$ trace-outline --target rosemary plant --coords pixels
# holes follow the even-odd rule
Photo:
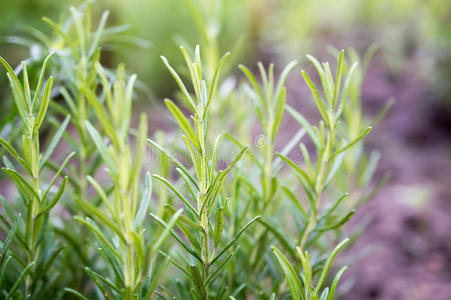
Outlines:
[[[69,16],[58,23],[44,16],[43,20],[52,30],[50,35],[37,30],[26,30],[31,34],[31,38],[24,39],[27,46],[40,48],[37,53],[43,54],[54,51],[54,61],[51,65],[52,73],[58,75],[55,81],[57,95],[63,98],[64,104],[57,102],[50,104],[54,114],[60,113],[64,115],[71,115],[72,123],[76,128],[78,135],[75,140],[69,133],[64,135],[65,140],[76,152],[78,161],[71,173],[70,179],[76,198],[85,199],[89,197],[86,176],[94,174],[99,166],[98,154],[90,142],[85,122],[93,118],[92,107],[87,98],[87,93],[97,92],[98,80],[95,66],[100,60],[101,46],[109,47],[109,43],[118,39],[118,35],[127,29],[123,26],[106,28],[109,12],[103,12],[96,28],[93,28],[92,6],[91,1],[87,1],[78,8],[71,6],[69,10]],[[33,60],[40,60],[34,56]]]
[[[345,155],[344,161],[339,171],[336,182],[341,190],[346,190],[354,192],[345,201],[344,205],[348,208],[353,207],[358,207],[371,199],[385,183],[389,177],[387,173],[378,181],[372,184],[373,177],[380,157],[380,153],[376,151],[366,154],[364,147],[365,143],[363,141],[350,148]],[[349,84],[347,95],[348,100],[343,113],[343,124],[340,129],[340,134],[344,136],[349,140],[353,140],[357,138],[362,130],[368,125],[375,126],[384,118],[394,101],[389,99],[383,107],[373,119],[368,119],[364,114],[362,108],[361,92],[363,80],[368,68],[372,57],[377,50],[377,45],[373,44],[366,51],[361,58],[354,48],[347,50],[347,55],[343,60],[343,71],[346,75],[353,64],[357,63],[354,73]],[[334,52],[338,59],[338,52]]]
[[[60,48],[61,53],[57,67],[61,73],[61,79],[70,82],[59,86],[59,91],[66,103],[66,107],[59,105],[54,105],[54,108],[58,110],[63,114],[72,116],[72,122],[76,127],[78,135],[78,140],[76,141],[69,136],[65,135],[67,141],[73,146],[77,153],[78,162],[77,165],[76,176],[72,176],[74,185],[75,198],[80,199],[85,199],[89,197],[87,192],[88,186],[86,176],[94,174],[99,165],[98,161],[92,165],[89,160],[96,154],[96,150],[89,141],[89,136],[86,127],[85,122],[92,117],[92,105],[87,99],[87,94],[96,91],[98,84],[95,67],[100,58],[100,50],[99,45],[105,30],[105,26],[108,16],[108,12],[104,12],[97,27],[96,31],[91,32],[91,5],[88,1],[85,8],[76,9],[75,7],[70,7],[71,18],[60,26],[48,18],[43,18],[44,21],[51,26],[57,36],[55,44],[50,46]]]
[[[304,165],[302,169],[294,161],[283,155],[278,156],[293,169],[299,181],[308,200],[309,205],[305,207],[290,189],[285,189],[289,199],[293,202],[298,212],[295,217],[300,229],[296,242],[304,273],[302,291],[300,287],[298,274],[292,272],[293,268],[277,248],[273,248],[287,278],[293,299],[320,299],[333,298],[333,288],[324,290],[320,293],[321,288],[329,269],[329,264],[338,251],[343,247],[347,240],[341,243],[323,266],[321,256],[328,253],[319,253],[316,261],[312,264],[308,255],[305,251],[317,243],[322,236],[327,232],[333,231],[342,226],[354,215],[354,208],[341,214],[337,208],[347,196],[347,192],[333,201],[328,208],[321,205],[322,199],[326,197],[325,192],[337,173],[343,161],[345,153],[369,133],[372,127],[365,128],[357,137],[349,141],[343,139],[339,140],[338,129],[342,117],[347,105],[349,89],[353,74],[358,65],[354,63],[343,77],[344,51],[340,51],[338,59],[337,71],[334,79],[328,63],[321,64],[313,56],[306,56],[314,65],[321,81],[323,94],[321,95],[316,86],[303,70],[302,74],[311,91],[314,101],[322,119],[318,126],[313,126],[299,113],[287,105],[287,110],[294,119],[303,127],[313,143],[315,151],[314,161],[304,143],[299,144],[304,158]],[[321,270],[317,285],[313,287],[313,279],[316,274],[311,272],[311,264],[314,269]],[[295,249],[285,249],[295,259]],[[337,274],[336,281],[341,275],[344,269]]]
[[[186,0],[200,33],[200,42],[205,52],[205,60],[201,59],[200,47],[181,49],[190,83],[186,84],[164,56],[163,62],[179,87],[179,101],[165,100],[165,104],[179,128],[175,134],[180,144],[172,143],[170,135],[158,130],[149,140],[147,116],[142,112],[135,128],[132,104],[137,76],[127,76],[123,64],[113,71],[100,65],[101,46],[114,39],[125,27],[106,28],[108,12],[102,14],[97,26],[93,30],[90,0],[78,8],[70,7],[70,16],[59,23],[43,18],[53,31],[50,36],[33,29],[28,30],[38,42],[42,56],[35,56],[14,71],[2,58],[12,88],[16,109],[0,125],[4,170],[17,190],[17,200],[11,195],[1,196],[0,227],[0,294],[5,299],[232,299],[276,299],[331,300],[337,297],[337,285],[346,267],[340,268],[333,279],[329,278],[336,255],[350,246],[358,234],[351,234],[342,227],[353,215],[357,207],[372,196],[383,182],[372,185],[378,154],[367,155],[362,140],[385,113],[386,108],[372,122],[365,119],[361,105],[361,84],[374,48],[362,59],[351,49],[346,57],[343,51],[334,51],[337,61],[335,76],[328,63],[321,63],[312,56],[307,56],[316,69],[321,88],[302,70],[302,74],[321,118],[316,127],[286,102],[286,79],[297,63],[291,61],[278,75],[273,64],[266,68],[259,62],[257,75],[240,65],[246,84],[237,85],[239,79],[225,70],[230,52],[220,58],[225,0]],[[301,125],[288,143],[278,150],[280,131],[285,111]],[[144,173],[144,160],[147,143],[161,155],[159,169]],[[30,88],[30,64],[43,61],[36,88]],[[261,134],[252,146],[253,124],[258,123]],[[290,154],[297,145],[303,158],[302,164]],[[56,78],[44,79],[47,64]],[[52,61],[45,54],[55,51]],[[73,155],[77,162],[68,164]],[[22,140],[14,138],[21,131]],[[17,76],[20,72],[23,76],[22,83]]]
[[[55,241],[49,221],[49,212],[60,200],[67,186],[68,178],[64,177],[57,189],[55,185],[66,165],[74,153],[69,154],[52,178],[50,182],[44,183],[42,179],[42,174],[69,121],[69,116],[65,120],[46,151],[41,153],[39,135],[50,101],[53,78],[49,78],[43,87],[46,66],[51,54],[44,61],[36,88],[32,91],[28,76],[26,64],[22,62],[23,84],[17,77],[10,65],[0,56],[0,60],[6,69],[21,122],[22,134],[22,143],[19,149],[0,137],[0,143],[14,159],[14,164],[5,155],[3,159],[5,166],[2,170],[7,173],[16,187],[21,201],[14,202],[12,198],[8,200],[1,196],[4,212],[13,224],[11,227],[7,219],[2,215],[2,227],[10,229],[7,239],[3,244],[1,258],[2,272],[0,283],[8,282],[9,290],[1,288],[6,299],[28,297],[38,298],[54,296],[52,287],[58,279],[57,272],[52,276],[52,265],[62,246]],[[6,268],[16,269],[21,274],[16,278],[5,277]]]
[[[175,186],[168,180],[158,175],[152,175],[157,179],[163,182],[182,200],[187,212],[186,216],[181,216],[176,225],[184,236],[190,242],[186,243],[177,232],[172,231],[172,235],[189,254],[189,258],[181,257],[182,263],[172,260],[174,264],[192,280],[192,285],[181,291],[180,298],[208,299],[210,295],[217,297],[227,296],[228,291],[225,287],[212,290],[211,288],[234,253],[229,251],[246,229],[260,217],[256,217],[243,226],[232,240],[227,242],[222,239],[224,227],[224,211],[227,206],[227,199],[220,196],[227,175],[248,148],[244,146],[226,168],[216,171],[218,157],[217,156],[221,140],[221,135],[217,138],[212,151],[208,151],[206,141],[208,126],[208,109],[215,96],[215,91],[221,68],[229,54],[225,54],[219,62],[211,81],[207,82],[204,77],[199,47],[196,47],[194,61],[181,46],[191,78],[194,94],[194,99],[190,94],[179,76],[163,56],[162,59],[177,82],[193,114],[191,124],[180,109],[169,99],[164,101],[184,132],[183,140],[189,152],[194,175],[173,155],[167,150],[153,141],[148,139],[150,144],[168,158],[177,166],[176,170],[183,180],[189,192],[188,198]],[[155,214],[151,216],[163,225],[167,226],[165,222]],[[172,214],[176,210],[171,206],[167,204],[168,214]]]
[[[71,199],[65,203],[66,208],[74,215],[83,213],[89,215],[85,204],[86,200],[96,207],[101,203],[99,196],[93,197],[89,190],[88,176],[95,176],[102,164],[101,157],[98,150],[92,142],[86,127],[86,121],[92,121],[94,117],[93,105],[87,98],[97,93],[99,81],[95,66],[100,60],[101,46],[108,47],[110,42],[115,42],[126,27],[122,26],[106,28],[109,12],[103,12],[96,27],[94,26],[91,1],[87,1],[79,7],[69,7],[69,15],[58,23],[44,16],[43,20],[52,30],[49,35],[36,30],[30,31],[34,40],[30,41],[34,47],[40,47],[39,53],[45,53],[51,50],[55,51],[55,62],[50,65],[53,74],[57,74],[56,85],[56,95],[61,101],[51,103],[51,114],[49,120],[57,129],[60,123],[55,121],[57,115],[71,116],[71,132],[64,132],[63,137],[65,144],[72,148],[75,153],[77,162],[68,168],[64,173],[68,175],[71,191]],[[54,229],[58,235],[71,247],[66,247],[63,254],[64,258],[65,268],[72,271],[66,274],[67,278],[66,284],[76,289],[83,289],[89,284],[89,280],[82,268],[83,265],[96,265],[97,255],[81,249],[89,249],[90,240],[86,238],[86,228],[75,226],[67,222],[63,222]],[[55,169],[57,167],[50,162],[49,166]],[[114,78],[114,72],[108,75]],[[77,256],[73,257],[74,250]],[[106,190],[111,191],[110,186]],[[76,131],[75,135],[72,130]]]
[[[295,66],[297,62],[293,61],[286,66],[279,76],[279,80],[275,84],[274,67],[272,63],[266,72],[262,63],[257,64],[263,84],[259,85],[256,78],[249,69],[241,65],[239,66],[250,82],[253,90],[247,86],[247,96],[251,99],[263,132],[256,139],[256,148],[247,152],[250,164],[240,165],[232,185],[234,189],[229,192],[231,200],[229,212],[233,226],[231,230],[233,233],[234,228],[239,228],[248,215],[263,215],[259,221],[263,226],[253,228],[246,241],[247,247],[241,247],[239,254],[243,259],[237,258],[235,264],[246,264],[245,268],[236,268],[234,272],[230,272],[231,290],[239,289],[245,279],[247,283],[245,287],[241,287],[241,294],[236,295],[256,295],[269,297],[261,283],[267,276],[267,266],[264,259],[265,250],[270,248],[271,241],[268,237],[268,231],[274,231],[277,226],[270,221],[277,211],[283,197],[280,197],[279,191],[281,184],[276,175],[277,171],[275,159],[275,140],[283,118],[286,95],[285,82],[290,72]],[[234,144],[241,145],[239,140],[227,135]],[[289,146],[283,151],[288,151],[293,146]],[[300,137],[295,137],[296,141]]]
[[[274,162],[275,140],[283,117],[286,98],[286,89],[284,86],[287,77],[292,69],[296,66],[297,62],[293,61],[288,64],[281,73],[277,85],[274,83],[274,65],[270,64],[268,71],[266,72],[262,63],[257,64],[259,69],[262,82],[262,86],[259,85],[254,75],[244,66],[240,65],[240,69],[244,72],[252,85],[254,92],[250,97],[261,125],[263,133],[256,142],[261,152],[261,159],[254,157],[253,161],[258,162],[258,166],[260,170],[261,188],[261,192],[259,204],[261,213],[264,214],[266,209],[270,206],[278,191],[278,183],[273,166]]]
[[[96,190],[102,202],[103,206],[96,206],[87,201],[80,203],[95,219],[78,217],[74,218],[86,225],[93,233],[99,244],[101,253],[109,267],[114,280],[107,278],[97,273],[86,265],[85,270],[99,289],[101,295],[107,299],[148,299],[156,286],[156,277],[151,277],[151,265],[152,259],[167,236],[182,210],[177,211],[170,221],[166,231],[150,240],[146,238],[143,222],[148,212],[152,190],[150,174],[146,175],[145,189],[141,199],[139,195],[138,182],[142,165],[147,134],[147,119],[145,115],[141,115],[136,137],[136,149],[133,157],[129,137],[133,85],[137,76],[131,76],[127,83],[124,82],[124,71],[122,67],[118,69],[116,82],[111,86],[102,67],[96,63],[96,69],[101,79],[104,92],[106,107],[101,106],[95,94],[85,91],[87,98],[97,115],[99,124],[112,144],[107,145],[99,133],[90,122],[86,120],[86,127],[101,156],[113,184],[112,191],[108,192],[92,177],[88,175],[87,179]],[[66,291],[78,294],[70,289]]]

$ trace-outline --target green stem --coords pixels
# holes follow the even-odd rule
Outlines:
[[[307,242],[310,235],[316,227],[317,223],[317,214],[319,206],[321,196],[324,190],[324,185],[325,175],[329,167],[329,158],[332,153],[336,137],[336,132],[333,120],[331,120],[331,124],[328,128],[327,140],[325,149],[321,158],[317,163],[320,166],[316,169],[318,170],[315,177],[316,178],[315,189],[315,197],[314,201],[315,209],[312,209],[309,216],[309,221],[308,226],[304,235],[300,243],[300,248],[303,249]]]
[[[125,280],[126,292],[125,299],[128,300],[133,300],[138,298],[134,296],[134,280],[135,282],[134,275],[134,248],[133,244],[129,241],[127,241],[126,264],[125,263],[124,273],[126,277]]]
[[[31,203],[27,215],[27,223],[26,230],[27,242],[29,250],[28,255],[27,261],[27,265],[35,261],[36,251],[37,253],[36,247],[37,237],[40,230],[39,225],[43,223],[39,219],[39,224],[35,224],[35,216],[39,213],[40,207],[40,198],[39,179],[39,135],[32,136],[33,132],[30,137],[26,137],[32,141],[29,144],[30,148],[29,150],[31,154],[31,164],[33,188],[35,192],[38,196],[38,197],[32,196]],[[34,268],[27,274],[25,282],[26,294],[29,294],[33,279],[32,275]],[[32,127],[31,128],[30,132],[32,132]]]
[[[203,273],[205,281],[208,278],[209,272],[210,261],[209,260],[210,253],[209,248],[209,243],[208,212],[208,204],[203,205],[206,200],[206,193],[208,189],[208,173],[206,152],[205,145],[205,140],[206,140],[204,127],[205,117],[206,112],[202,106],[199,109],[201,112],[196,120],[197,134],[197,138],[199,142],[200,148],[200,159],[201,163],[200,178],[200,189],[198,199],[198,210],[203,209],[201,216],[200,224],[203,229],[204,233],[204,250],[202,255],[203,263]],[[208,299],[208,286],[205,287],[206,291],[206,299]]]

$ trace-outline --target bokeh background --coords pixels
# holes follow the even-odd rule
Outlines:
[[[368,117],[375,116],[391,97],[395,102],[383,121],[374,129],[368,140],[368,151],[376,150],[382,153],[376,177],[390,174],[390,180],[372,201],[359,210],[351,225],[366,222],[367,228],[361,239],[345,259],[350,266],[343,284],[346,291],[342,299],[448,299],[451,294],[451,140],[451,1],[432,0],[226,0],[221,9],[210,17],[216,22],[218,52],[233,51],[233,65],[240,63],[253,66],[260,60],[265,63],[274,62],[279,69],[292,59],[297,59],[305,70],[313,70],[304,55],[310,53],[322,60],[333,60],[329,48],[354,48],[361,54],[371,45],[377,45],[379,49],[372,60],[363,84],[363,108]],[[191,45],[206,43],[185,0],[99,0],[92,6],[97,17],[107,8],[110,12],[109,25],[128,24],[127,36],[108,49],[102,59],[105,64],[111,66],[123,61],[130,72],[137,73],[141,83],[137,109],[149,111],[151,125],[154,130],[169,127],[166,115],[161,113],[161,99],[172,94],[176,87],[158,57],[163,54],[174,64],[182,62],[177,45],[186,43]],[[8,1],[0,0],[0,54],[13,65],[18,65],[21,60],[39,54],[39,47],[33,47],[31,28],[50,31],[41,18],[45,16],[58,20],[68,14],[68,7],[80,5],[80,1],[47,0],[43,1],[21,0]],[[304,84],[299,73],[293,73],[288,80],[289,103],[307,113],[313,109]],[[0,77],[0,122],[6,119],[12,106],[5,75]],[[289,137],[296,129],[286,122],[282,130]],[[235,66],[229,73],[240,74]]]

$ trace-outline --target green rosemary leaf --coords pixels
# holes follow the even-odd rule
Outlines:
[[[52,154],[60,140],[68,125],[70,120],[70,115],[68,115],[59,127],[57,131],[51,141],[45,153],[40,160],[40,166],[39,164],[40,172],[41,172],[44,166]]]
[[[123,241],[125,241],[125,238],[120,228],[118,228],[118,224],[112,221],[97,207],[89,202],[78,199],[74,199],[75,202],[80,206],[82,211],[87,214],[95,217],[102,221],[103,225],[107,226],[109,228]],[[88,218],[89,222],[93,222],[92,220]]]
[[[85,125],[90,135],[97,147],[104,161],[108,167],[108,168],[113,174],[117,174],[116,166],[112,157],[105,144],[102,140],[100,135],[97,130],[93,127],[89,121],[86,121]]]
[[[272,246],[273,251],[279,263],[280,264],[285,275],[289,286],[292,297],[292,299],[305,299],[303,295],[304,295],[302,287],[298,276],[294,270],[293,266],[292,266],[288,260],[276,247]]]
[[[1,253],[2,253],[1,257],[1,261],[3,261],[6,254],[8,250],[13,238],[15,234],[21,218],[21,214],[19,213],[16,218],[8,233],[8,234],[2,245],[2,249]]]
[[[142,196],[141,202],[136,215],[134,222],[135,229],[139,227],[142,223],[148,211],[152,193],[152,183],[151,176],[149,172],[147,172],[145,176],[145,189]]]
[[[319,231],[322,232],[332,230],[340,227],[349,221],[351,217],[355,214],[355,210],[354,209],[350,211],[343,217],[343,218],[336,223],[332,225],[316,229],[315,231]]]
[[[343,162],[345,157],[345,153],[340,153],[340,154],[336,156],[333,160],[333,162],[332,166],[328,172],[327,176],[324,182],[324,186],[326,186],[331,182],[335,175],[337,173]]]
[[[74,219],[82,223],[88,227],[92,232],[97,239],[100,244],[100,245],[104,245],[118,258],[120,258],[120,255],[115,248],[108,240],[94,221],[87,217],[84,218],[84,219],[78,216],[75,216]]]
[[[310,55],[306,55],[307,59],[308,59],[312,62],[316,69],[320,78],[324,92],[325,92],[326,99],[328,99],[330,98],[328,86],[327,79],[324,69],[322,67],[320,62],[314,57]]]
[[[64,42],[68,42],[71,40],[67,37],[66,33],[64,33],[61,27],[52,20],[51,19],[47,17],[43,17],[42,20],[46,23],[59,35],[63,38]]]
[[[304,71],[301,71],[305,81],[309,87],[316,105],[323,119],[326,123],[329,127],[330,125],[330,121],[329,116],[328,116],[326,107],[323,102],[315,85]]]
[[[334,298],[336,288],[340,279],[343,274],[347,269],[347,266],[344,266],[338,271],[334,279],[330,288],[329,294],[327,298],[327,300],[333,300]]]
[[[184,209],[180,209],[175,213],[165,227],[165,231],[160,235],[157,241],[153,244],[152,249],[152,253],[156,253],[159,249],[162,244],[167,238],[172,230],[177,221],[177,220],[182,213]]]
[[[286,89],[282,88],[281,92],[280,92],[278,97],[276,100],[276,113],[273,125],[271,132],[272,132],[271,139],[273,141],[275,140],[277,132],[278,132],[283,116],[285,109]]]
[[[224,218],[224,208],[220,207],[222,208],[219,208],[216,214],[215,221],[214,241],[214,247],[217,248],[221,238],[223,230]]]
[[[69,293],[78,297],[79,299],[84,300],[89,300],[89,299],[79,292],[73,289],[69,288],[64,288],[63,290],[67,293]]]
[[[285,162],[294,170],[307,182],[308,186],[311,190],[314,190],[313,183],[312,183],[310,178],[305,171],[304,171],[294,162],[290,159],[278,153],[277,156],[283,160]]]
[[[28,74],[25,61],[23,61],[21,62],[23,75],[24,93],[25,99],[28,107],[30,108],[32,107],[31,98],[31,92],[29,83]]]
[[[274,95],[274,99],[278,99],[284,87],[284,85],[289,74],[296,65],[297,67],[298,61],[294,60],[292,61],[291,61],[285,66],[280,75],[276,89]],[[276,107],[278,106],[277,104]]]
[[[252,151],[245,151],[246,155],[251,159],[254,164],[261,168],[263,167],[260,161],[259,160]],[[241,148],[243,148],[246,146],[243,144],[238,140],[234,137],[228,133],[226,133],[225,132],[224,137],[228,139],[236,145]]]
[[[84,53],[86,48],[86,42],[82,21],[82,17],[80,16],[80,12],[74,7],[72,5],[69,9],[72,16],[73,21],[74,21],[76,32],[78,36],[78,41],[79,39],[80,43],[81,52]]]
[[[20,116],[25,126],[25,127],[29,127],[29,120],[28,118],[29,108],[26,101],[25,96],[23,92],[23,88],[20,82],[15,73],[9,64],[0,56],[0,62],[3,64],[7,71],[7,75],[9,79],[13,93],[15,102]]]
[[[158,283],[164,274],[168,266],[170,261],[171,261],[170,256],[167,256],[165,259],[152,274],[150,278],[149,287],[146,293],[144,294],[143,299],[149,299],[156,288]]]
[[[99,102],[95,94],[91,91],[82,87],[82,91],[87,97],[88,101],[94,109],[95,113],[96,113],[97,117],[101,124],[103,129],[110,139],[115,148],[119,148],[119,141],[117,135],[116,130],[111,121],[111,119],[103,106]],[[94,129],[91,125],[87,126],[88,130],[95,143],[92,129]],[[90,123],[87,120],[86,123]],[[95,144],[99,147],[97,143]],[[100,134],[99,137],[100,139]]]
[[[335,79],[335,87],[333,95],[332,106],[331,106],[333,111],[334,110],[336,105],[337,99],[338,101],[338,96],[340,92],[341,83],[341,79],[343,74],[343,64],[344,50],[341,50],[339,54],[337,71]]]
[[[304,128],[311,139],[315,145],[317,149],[320,149],[321,147],[319,140],[315,131],[308,121],[300,114],[290,106],[286,104],[286,109],[291,116]]]
[[[8,266],[12,259],[12,258],[11,254],[10,256],[3,255],[2,257],[2,261],[0,264],[0,287],[4,286],[3,285],[4,280],[5,280],[8,268]],[[5,260],[4,257],[6,257],[7,258]]]
[[[44,209],[43,209],[36,215],[35,220],[38,220],[39,218],[47,213],[55,206],[62,196],[66,188],[67,183],[68,181],[68,177],[64,177],[64,178],[57,192],[53,198]]]
[[[102,201],[105,205],[112,216],[115,216],[113,208],[110,203],[105,192],[98,182],[92,177],[88,175],[86,179],[94,188]]]
[[[176,172],[178,173],[185,183],[189,191],[192,198],[195,199],[198,191],[196,190],[195,189],[192,184],[188,177],[183,172],[180,168],[176,168]]]
[[[215,280],[221,273],[221,272],[227,264],[231,258],[235,255],[235,252],[232,252],[231,254],[227,256],[224,260],[217,268],[209,277],[206,281],[205,285],[208,286],[215,281]]]
[[[20,162],[21,159],[18,153],[10,143],[9,145],[9,142],[0,137],[0,143],[15,159]]]
[[[28,200],[32,197],[37,197],[35,198],[40,200],[40,199],[39,195],[37,193],[25,179],[19,173],[15,171],[10,169],[2,168],[2,170],[8,174],[14,182],[18,190],[24,194],[28,199]]]
[[[44,119],[44,117],[47,111],[48,106],[50,99],[50,94],[53,81],[53,77],[49,77],[49,78],[45,87],[43,98],[43,100],[40,107],[33,129],[33,134],[36,135]]]
[[[327,300],[327,298],[329,294],[329,289],[330,288],[326,287],[321,294],[321,297],[320,295],[319,300]]]
[[[165,184],[178,196],[180,200],[182,200],[185,205],[198,217],[199,217],[198,213],[188,200],[177,190],[175,186],[166,179],[156,174],[154,174],[151,176],[159,180]]]
[[[338,120],[339,119],[340,119],[343,113],[347,103],[348,99],[349,90],[351,87],[353,77],[358,65],[356,61],[349,70],[346,76],[345,81],[343,86],[343,90],[341,98],[342,99],[340,105],[337,110],[335,118]]]
[[[199,260],[201,262],[202,262],[202,258],[185,243],[174,231],[175,230],[170,230],[171,235],[175,238],[180,245],[189,253]],[[151,213],[150,216],[163,226],[166,228],[167,228],[167,224],[157,216]]]
[[[321,218],[320,220],[325,219],[333,213],[343,200],[347,198],[349,195],[350,194],[346,193],[345,194],[338,198],[333,205],[333,206],[328,209]]]
[[[322,271],[319,279],[314,291],[316,295],[319,291],[324,282],[329,271],[334,258],[338,253],[349,241],[349,239],[344,239],[340,244],[335,247],[331,254],[328,258]]]
[[[206,294],[206,289],[197,266],[193,265],[191,265],[190,268],[191,273],[193,282],[197,292],[200,297],[200,299],[207,299]]]
[[[182,215],[181,216],[180,215],[176,224],[177,226],[180,230],[187,238],[191,244],[196,250],[200,251],[201,247],[197,237],[195,236],[199,236],[198,232],[204,232],[203,228],[186,217]],[[169,205],[165,205],[165,208],[169,216],[172,217],[176,212],[175,208]]]
[[[212,265],[233,245],[246,230],[248,228],[255,222],[261,218],[261,216],[256,216],[240,229],[233,239],[229,242],[217,256],[211,261],[211,265]]]
[[[112,299],[112,297],[110,297],[110,293],[105,290],[104,284],[107,280],[104,278],[99,274],[93,271],[93,270],[86,266],[84,269],[85,271],[92,280],[97,287],[107,299]],[[115,285],[111,283],[113,287]]]
[[[254,89],[258,96],[258,98],[260,101],[261,106],[263,107],[265,112],[267,113],[268,111],[267,102],[266,104],[265,98],[261,89],[255,77],[250,70],[243,65],[239,65],[239,67],[241,70],[247,77],[251,83]]]
[[[71,158],[75,155],[75,152],[71,152],[73,153],[69,154],[58,170],[56,172],[52,180],[48,186],[42,197],[42,198],[45,203],[48,194],[56,181],[57,180]],[[67,175],[66,178],[68,178]]]
[[[104,11],[100,19],[97,30],[95,33],[91,46],[88,52],[88,57],[91,57],[98,48],[99,43],[102,36],[103,30],[104,32],[105,25],[109,15],[109,11]]]
[[[219,75],[225,62],[229,57],[231,53],[230,52],[226,52],[218,62],[213,75],[212,80],[209,87],[209,92],[205,109],[206,112],[211,102],[213,96],[216,91],[216,89],[218,82]]]
[[[9,291],[9,293],[7,294],[5,299],[7,300],[11,299],[14,295],[17,289],[18,289],[21,282],[24,278],[26,275],[35,264],[35,262],[33,261],[26,266],[20,274],[18,278],[15,282],[14,284]]]
[[[196,105],[192,99],[183,82],[179,76],[174,69],[170,66],[168,61],[167,60],[164,56],[161,56],[161,58],[173,77],[176,81],[180,88],[180,89],[185,97],[185,98],[191,106],[193,110],[193,111],[197,111],[197,109]]]
[[[307,218],[308,216],[304,209],[299,201],[289,188],[285,186],[281,186],[282,190],[285,192],[288,197],[288,198],[297,208],[301,213],[304,218]]]
[[[171,100],[167,99],[164,99],[165,103],[169,110],[170,110],[174,117],[177,121],[182,129],[185,133],[193,145],[194,145],[198,148],[199,148],[197,140],[194,132],[189,121],[185,117],[181,111]]]
[[[34,111],[38,102],[37,100],[40,92],[42,83],[44,78],[45,72],[49,59],[53,56],[54,52],[50,52],[44,60],[43,65],[42,65],[40,74],[35,92],[32,102],[32,111]]]
[[[165,149],[162,146],[155,142],[149,139],[146,141],[159,151],[172,161],[178,167],[182,170],[196,187],[198,189],[199,189],[198,185],[196,181],[190,173],[182,163]]]
[[[330,160],[339,154],[345,151],[350,148],[365,137],[372,129],[372,127],[369,127],[366,129],[355,139],[339,149],[332,154],[329,160]]]

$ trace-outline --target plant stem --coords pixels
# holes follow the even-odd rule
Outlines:
[[[336,137],[337,132],[336,132],[333,119],[330,120],[330,125],[328,125],[327,134],[326,147],[322,149],[323,153],[320,156],[317,162],[317,171],[315,175],[316,182],[315,183],[315,194],[314,203],[315,207],[310,212],[308,226],[300,242],[300,248],[303,250],[310,235],[316,227],[317,223],[317,214],[319,207],[320,199],[324,189],[324,177],[327,172],[329,165],[329,159],[332,153]]]
[[[33,195],[29,207],[26,232],[28,248],[29,248],[27,263],[27,265],[31,263],[35,260],[36,252],[35,246],[36,246],[37,235],[39,232],[39,228],[36,228],[36,225],[42,224],[40,219],[39,224],[35,224],[35,218],[39,209],[40,203],[40,199]],[[39,138],[38,134],[33,133],[34,118],[31,116],[31,123],[28,136],[23,139],[28,139],[27,145],[29,146],[29,150],[31,155],[30,160],[32,174],[32,178],[33,188],[36,194],[40,198],[39,177]],[[26,294],[29,294],[33,279],[32,274],[33,270],[26,275],[25,286]]]
[[[201,225],[204,231],[204,253],[203,262],[204,280],[208,279],[209,273],[209,269],[210,265],[209,258],[210,254],[209,247],[208,204],[203,205],[206,200],[206,195],[208,188],[208,175],[207,160],[205,148],[205,141],[206,139],[204,127],[205,117],[205,110],[201,105],[200,109],[202,112],[201,116],[197,120],[197,128],[198,138],[200,146],[201,164],[200,184],[199,201],[200,206],[198,209],[203,209],[201,216]],[[206,291],[206,299],[208,299],[208,285],[205,287]]]

